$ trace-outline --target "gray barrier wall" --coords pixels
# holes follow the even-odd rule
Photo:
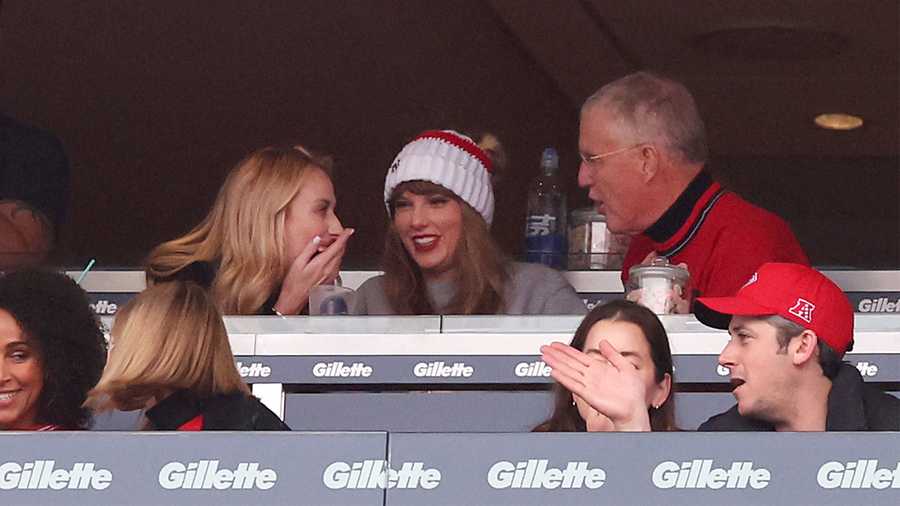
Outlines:
[[[900,433],[816,433],[494,434],[318,433],[0,433],[0,504],[7,505],[232,505],[469,505],[628,504],[831,505],[896,505],[900,492]]]
[[[286,395],[284,420],[294,430],[308,431],[325,430],[382,430],[392,432],[528,432],[551,415],[553,399],[550,391],[437,391],[408,392],[351,392],[295,393]],[[731,393],[703,393],[686,392],[675,393],[676,411],[676,425],[685,430],[694,430],[711,416],[729,409],[735,402]]]
[[[552,397],[548,391],[437,391],[367,392],[346,391],[286,394],[283,419],[295,431],[378,431],[401,432],[528,432],[541,422],[548,418],[552,410]],[[734,405],[734,398],[728,393],[676,392],[676,426],[683,430],[694,430],[712,415],[720,413]],[[139,412],[113,412],[97,416],[95,430],[139,431],[143,422]],[[888,392],[899,398],[900,392]]]
[[[900,314],[900,270],[869,271],[865,270],[824,270],[823,272],[843,289],[858,313]],[[121,305],[145,287],[144,272],[139,270],[95,270],[88,274],[82,284],[89,293],[96,313],[102,316],[113,316]],[[623,297],[623,288],[618,271],[571,271],[563,273],[589,307],[602,302]],[[341,276],[345,286],[355,289],[367,279],[381,273],[377,271],[342,271]],[[80,277],[81,271],[66,271],[73,278]]]
[[[582,434],[496,435],[467,434],[463,435],[390,434],[392,468],[400,462],[421,461],[426,468],[440,470],[440,484],[432,489],[395,487],[387,491],[387,504],[398,505],[428,504],[433,505],[483,504],[500,505],[595,504],[656,504],[679,505],[716,504],[814,504],[818,505],[895,504],[900,493],[900,441],[897,434],[853,434],[723,434],[671,433],[667,434],[612,434],[588,436]]]
[[[381,461],[385,459],[387,436],[383,433],[308,434],[296,433],[210,433],[199,434],[177,433],[0,433],[0,504],[21,506],[30,505],[193,505],[262,504],[271,506],[292,504],[383,505],[384,492],[375,488],[335,490],[323,486],[322,471],[331,462]]]
[[[332,385],[345,384],[483,384],[487,383],[512,385],[531,384],[550,384],[549,369],[540,359],[539,355],[484,356],[472,355],[426,355],[406,356],[336,355],[309,356],[236,356],[236,365],[247,383],[322,384]],[[718,366],[717,355],[674,355],[673,360],[678,383],[724,384],[729,381],[728,369]],[[849,354],[845,359],[859,369],[866,380],[891,383],[900,382],[900,354],[885,353],[881,354]]]
[[[416,317],[227,317],[226,322],[239,373],[254,387],[254,393],[296,429],[310,430],[335,429],[509,432],[526,430],[548,415],[546,396],[553,383],[538,354],[540,345],[556,340],[568,341],[581,319],[576,316],[426,316]],[[725,332],[705,327],[690,316],[663,316],[674,355],[679,427],[690,429],[733,404],[727,390],[728,370],[717,365],[717,355],[729,338]],[[900,317],[891,315],[856,315],[856,349],[845,357],[860,370],[865,379],[891,389],[900,388]],[[117,414],[98,418],[97,429],[129,430],[135,428],[135,415]]]

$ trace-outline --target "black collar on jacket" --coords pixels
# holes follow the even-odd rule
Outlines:
[[[215,395],[211,397],[201,399],[185,390],[180,390],[171,395],[146,412],[146,416],[156,430],[176,430],[186,422],[201,414],[203,415],[203,430],[266,430],[289,431],[289,427],[257,399],[242,392]]]
[[[837,375],[832,381],[832,388],[828,395],[827,408],[826,431],[864,431],[869,429],[864,401],[864,383],[857,369],[851,365],[846,363],[841,365]]]
[[[182,425],[194,418],[202,412],[201,401],[189,391],[185,390],[179,390],[164,399],[145,412],[145,415],[155,429],[162,430],[175,430]]]
[[[217,428],[224,423],[228,423],[233,418],[239,419],[243,413],[245,404],[247,404],[247,395],[241,392],[229,394],[221,394],[202,399],[187,390],[179,390],[167,397],[147,411],[145,415],[156,430],[174,430],[199,415],[204,414],[204,428]]]
[[[657,243],[664,243],[674,236],[690,217],[696,204],[713,183],[713,179],[707,171],[701,171],[689,184],[668,210],[652,225],[645,230],[644,234]]]

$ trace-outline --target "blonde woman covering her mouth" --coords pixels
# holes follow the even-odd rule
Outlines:
[[[266,147],[253,152],[237,164],[229,174],[206,218],[185,236],[161,244],[151,252],[146,263],[148,285],[174,280],[192,281],[208,289],[222,314],[298,314],[305,311],[311,287],[336,279],[352,229],[345,229],[335,213],[336,199],[330,175],[331,159],[316,156],[300,146],[287,147]]]

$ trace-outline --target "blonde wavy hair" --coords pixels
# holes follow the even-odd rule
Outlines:
[[[131,410],[146,408],[148,401],[157,401],[178,390],[187,390],[199,398],[207,398],[219,394],[243,393],[249,396],[251,392],[237,371],[222,317],[204,289],[195,283],[171,282],[150,287],[132,300],[118,313],[111,332],[112,337],[109,358],[99,382],[88,394],[85,405],[100,411],[112,409]]]
[[[223,314],[254,314],[284,279],[288,266],[284,254],[284,224],[286,207],[299,192],[311,171],[318,169],[330,176],[332,159],[314,155],[300,146],[290,147],[265,147],[250,154],[232,169],[219,192],[211,210],[204,220],[184,236],[157,246],[148,256],[146,267],[148,285],[170,278],[193,262],[200,261],[219,264],[211,288],[211,295]]]

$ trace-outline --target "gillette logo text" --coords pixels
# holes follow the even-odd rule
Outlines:
[[[339,361],[330,363],[320,362],[316,363],[312,368],[312,372],[315,377],[370,377],[373,372],[373,368],[361,362],[356,362],[348,366],[343,362]]]
[[[202,460],[185,464],[180,462],[171,462],[164,465],[159,471],[158,482],[161,487],[168,490],[183,489],[203,489],[207,490],[242,489],[251,489],[268,490],[275,486],[277,481],[277,473],[272,469],[260,469],[259,463],[239,463],[235,470],[219,469],[219,460]]]
[[[530,459],[526,461],[515,462],[501,461],[496,463],[489,469],[487,477],[488,484],[495,489],[552,489],[561,488],[565,489],[580,488],[596,489],[602,486],[606,480],[606,472],[599,468],[590,468],[588,462],[568,462],[564,469],[549,467],[548,459]]]
[[[518,363],[513,370],[516,377],[550,377],[551,368],[542,361],[539,360],[531,363],[525,362]]]
[[[415,489],[419,488],[429,490],[436,488],[441,483],[441,473],[438,469],[430,468],[425,468],[423,462],[403,462],[398,471],[390,468],[385,460],[367,460],[360,462],[349,463],[341,461],[335,462],[326,467],[323,474],[323,483],[330,489]]]
[[[37,490],[48,489],[53,490],[74,489],[87,490],[85,489],[104,490],[110,486],[113,477],[111,470],[95,468],[95,463],[74,463],[70,469],[55,469],[55,460],[37,460],[21,464],[14,462],[7,462],[0,465],[0,490]]]
[[[755,489],[762,489],[768,486],[771,479],[771,474],[769,470],[764,468],[753,469],[753,462],[733,462],[730,468],[714,468],[712,459],[696,459],[683,462],[665,461],[656,466],[652,474],[652,482],[657,488],[666,489],[701,489],[705,488],[716,489],[726,488],[731,489],[743,489],[749,487]]]
[[[442,361],[434,362],[419,362],[413,367],[413,372],[416,377],[432,377],[436,378],[447,377],[471,377],[474,372],[474,368],[461,362],[456,362],[449,365]]]
[[[824,464],[819,468],[817,475],[817,482],[820,487],[827,489],[867,489],[871,488],[880,490],[888,488],[900,489],[900,461],[894,469],[878,467],[878,460],[872,459],[866,459],[845,463],[831,461]]]
[[[254,362],[247,364],[240,361],[235,363],[241,377],[245,377],[255,378],[259,377],[263,378],[271,376],[271,367],[267,366],[260,362]]]

